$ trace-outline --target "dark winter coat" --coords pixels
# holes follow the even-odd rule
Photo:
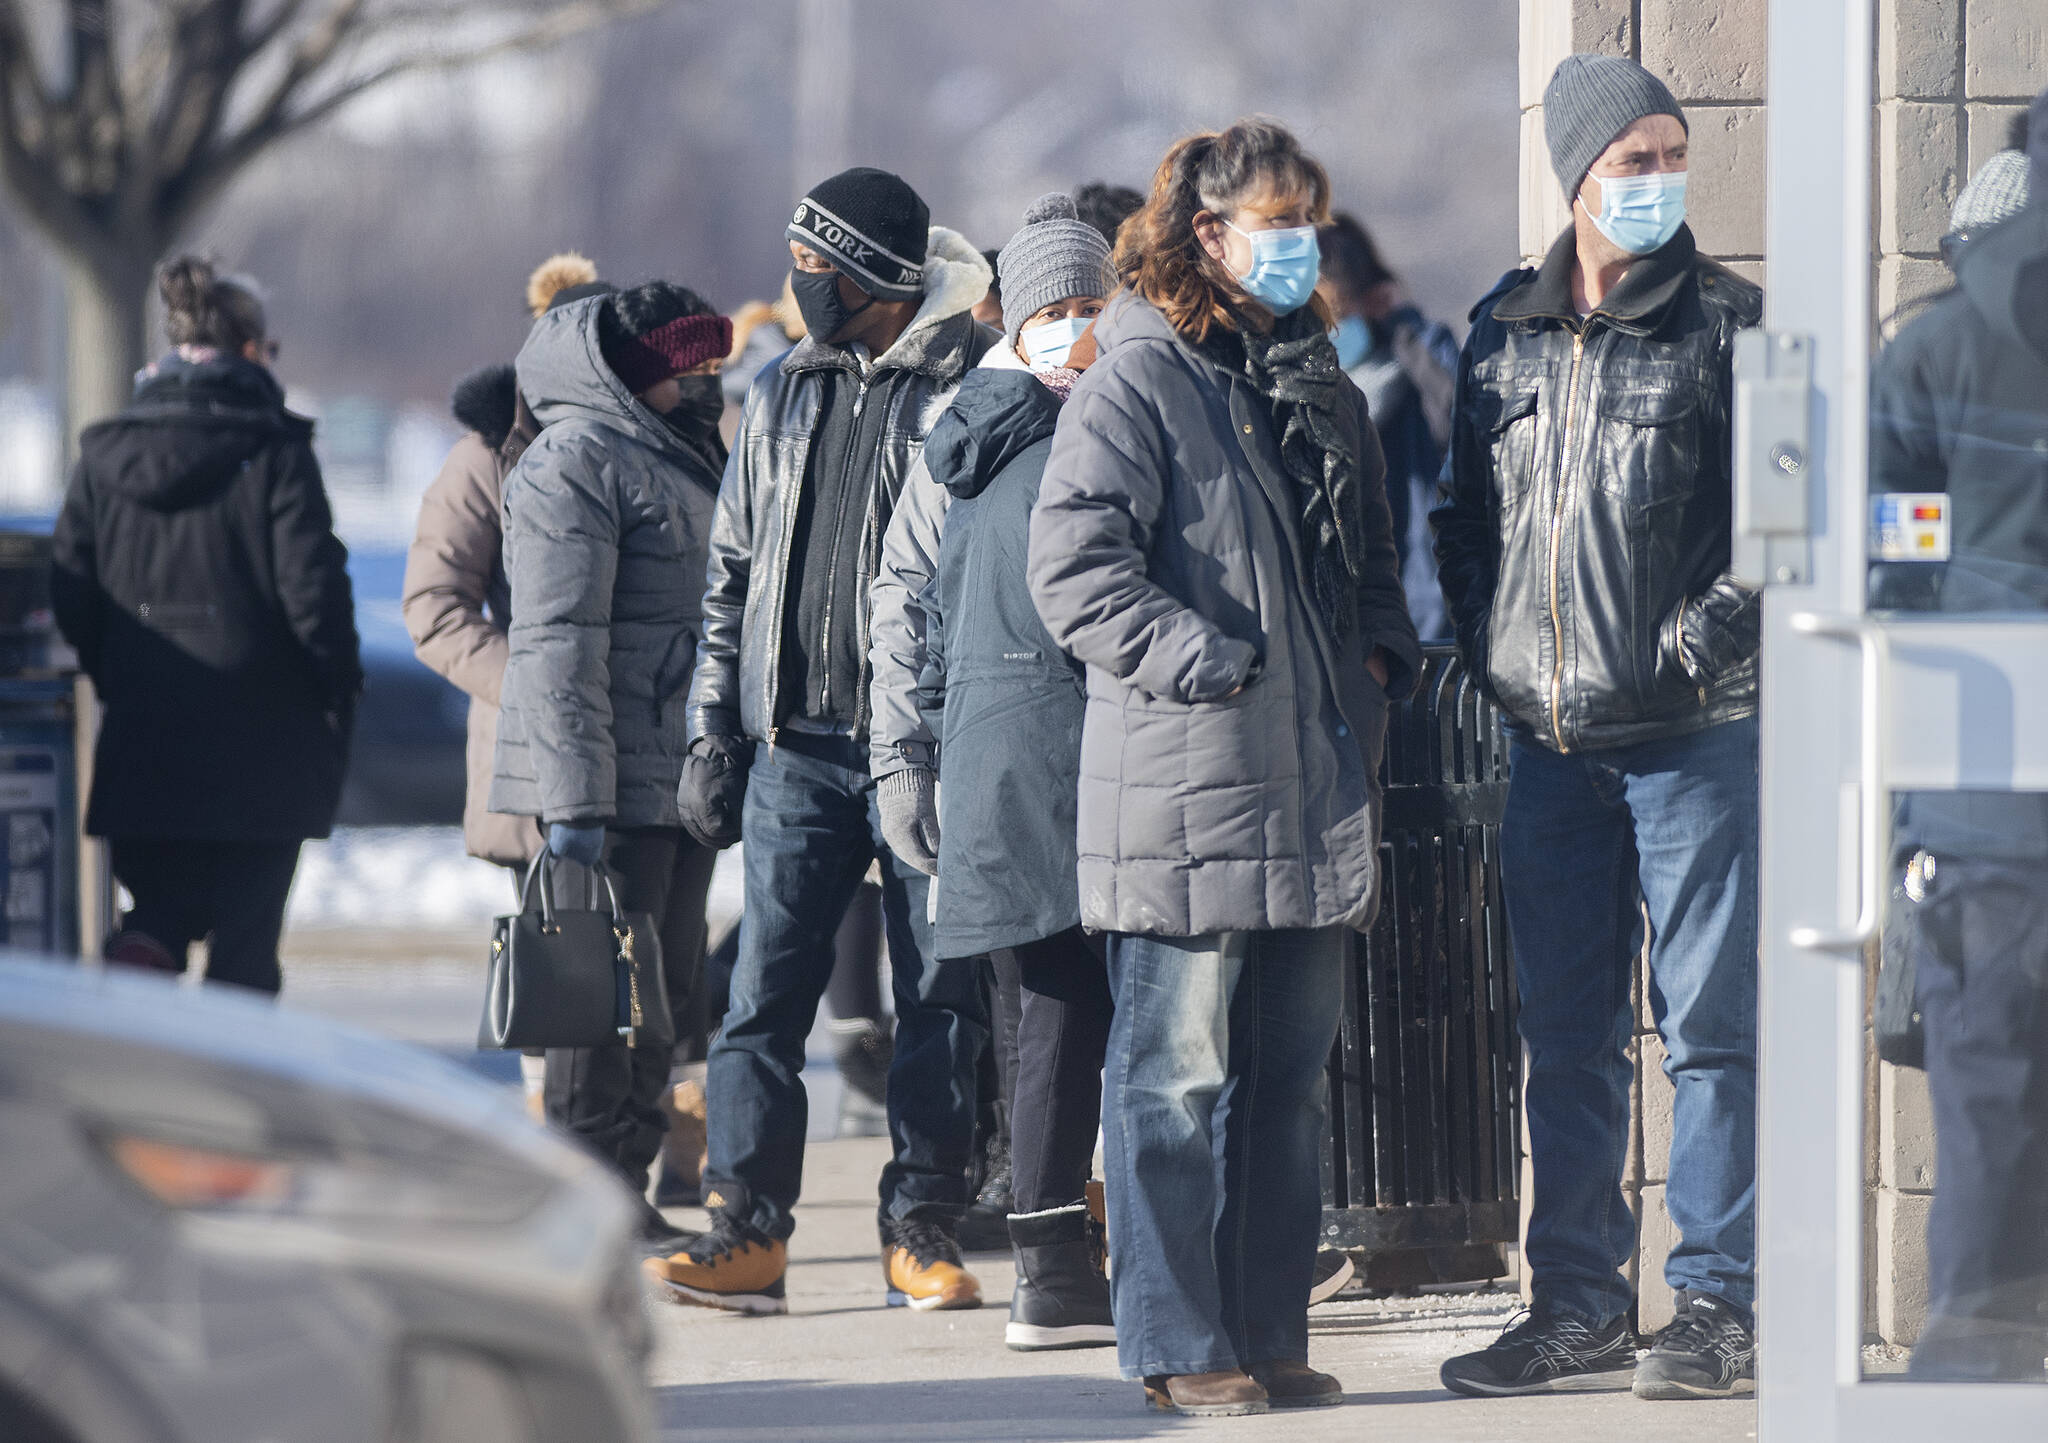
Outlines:
[[[1031,593],[1053,639],[1088,666],[1078,805],[1078,874],[1083,922],[1091,929],[1182,937],[1226,931],[1368,925],[1378,902],[1379,767],[1389,697],[1365,666],[1374,647],[1386,649],[1394,695],[1412,688],[1420,653],[1399,581],[1380,453],[1363,398],[1348,382],[1340,422],[1364,469],[1360,524],[1365,571],[1357,592],[1357,623],[1335,637],[1320,616],[1306,568],[1295,485],[1281,461],[1269,401],[1178,334],[1154,306],[1130,295],[1114,301],[1094,329],[1102,353],[1063,409],[1032,518],[1028,568]]]
[[[133,840],[295,841],[329,834],[340,794],[361,671],[345,549],[336,537],[307,421],[284,410],[282,391],[265,369],[239,359],[190,364],[171,358],[141,383],[129,408],[87,429],[55,535],[53,589],[58,621],[104,703],[87,822],[92,835]]]
[[[1949,613],[2048,611],[2048,205],[2040,204],[1969,244],[1957,265],[1958,286],[1912,322],[1879,359],[1874,380],[1871,484],[1873,492],[1945,492],[1951,499],[1951,556],[1925,591],[1933,609]],[[2040,863],[2048,854],[2048,811],[2039,795],[1965,792],[1909,796],[1901,829],[1910,843],[1934,852]]]
[[[741,736],[769,742],[794,713],[782,674],[786,612],[794,577],[797,522],[804,503],[811,450],[828,389],[837,393],[836,413],[861,418],[862,454],[850,457],[868,491],[862,525],[843,534],[843,560],[855,569],[859,659],[853,732],[867,734],[869,624],[868,597],[891,513],[924,444],[928,403],[972,367],[995,341],[993,335],[968,313],[986,293],[991,273],[979,253],[951,231],[934,226],[925,269],[925,299],[906,331],[865,369],[851,352],[808,337],[760,375],[750,389],[720,491],[703,600],[704,634],[689,702],[689,736]],[[836,619],[824,617],[819,630],[828,632]]]
[[[940,957],[967,956],[1041,940],[1080,924],[1076,808],[1085,695],[1082,668],[1062,652],[1037,613],[1026,580],[1030,519],[1061,408],[1058,398],[1026,370],[976,369],[928,436],[924,458],[930,481],[948,492],[936,577],[922,597],[926,643],[918,700],[938,748],[940,838],[935,950]]]
[[[538,319],[518,359],[518,384],[542,429],[505,480],[505,564],[513,608],[490,810],[556,821],[601,821],[625,828],[680,826],[676,795],[685,749],[684,703],[700,629],[699,602],[720,461],[715,440],[693,446],[628,391],[601,355],[599,336],[600,297],[564,305]]]
[[[538,850],[541,835],[533,819],[490,812],[487,805],[494,772],[499,697],[508,658],[509,588],[503,569],[502,491],[504,478],[535,434],[531,416],[518,404],[514,368],[500,365],[471,374],[456,387],[454,417],[468,428],[423,496],[414,541],[409,549],[402,591],[403,616],[420,661],[469,695],[464,818],[464,844],[471,855],[506,865],[522,864]]]
[[[1578,316],[1572,289],[1576,237],[1565,231],[1538,270],[1514,272],[1476,308],[1461,363],[1444,499],[1433,514],[1441,584],[1465,662],[1511,717],[1537,741],[1563,752],[1677,736],[1756,713],[1759,597],[1730,574],[1732,497],[1732,351],[1735,332],[1759,323],[1760,289],[1697,252],[1688,228],[1662,248],[1636,262],[1590,317]]]

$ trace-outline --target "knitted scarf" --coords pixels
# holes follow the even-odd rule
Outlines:
[[[1205,348],[1227,369],[1244,375],[1270,406],[1282,461],[1297,496],[1300,536],[1309,564],[1317,608],[1336,636],[1345,636],[1356,623],[1356,597],[1363,559],[1363,505],[1360,458],[1337,420],[1345,379],[1328,334],[1307,306],[1278,319],[1264,334],[1248,327],[1232,331],[1213,330]]]

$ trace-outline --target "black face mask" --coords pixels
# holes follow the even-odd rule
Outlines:
[[[715,374],[676,377],[681,396],[674,407],[662,414],[662,419],[680,435],[693,438],[715,434],[723,414],[724,402],[720,377]]]
[[[793,268],[790,278],[791,288],[800,314],[810,335],[822,343],[830,343],[849,322],[874,304],[874,298],[870,296],[858,307],[848,308],[840,293],[838,271],[811,272]]]

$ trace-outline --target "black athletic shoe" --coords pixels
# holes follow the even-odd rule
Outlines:
[[[1342,1250],[1326,1248],[1318,1251],[1315,1260],[1314,1272],[1308,1302],[1311,1307],[1327,1301],[1343,1289],[1355,1277],[1355,1267],[1349,1255]]]
[[[1650,1351],[1636,1366],[1632,1392],[1638,1399],[1661,1400],[1724,1397],[1753,1390],[1755,1345],[1752,1327],[1735,1307],[1712,1295],[1680,1291],[1676,1318],[1658,1333]]]
[[[1623,1318],[1597,1328],[1563,1311],[1539,1308],[1519,1313],[1492,1345],[1479,1351],[1454,1357],[1441,1366],[1440,1380],[1449,1391],[1475,1396],[1504,1396],[1546,1391],[1583,1379],[1627,1371],[1635,1366],[1635,1344]]]

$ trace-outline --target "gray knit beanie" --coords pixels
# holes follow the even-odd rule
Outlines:
[[[1953,206],[1950,227],[1951,234],[1989,228],[2013,217],[2026,208],[2030,191],[2027,157],[2020,151],[2007,150],[1994,153],[1966,184]]]
[[[1064,192],[1051,192],[1034,201],[1024,214],[1024,224],[1002,248],[998,261],[1006,340],[1014,344],[1021,325],[1042,307],[1074,296],[1108,297],[1117,284],[1108,243],[1097,229],[1079,220],[1075,202]]]
[[[1542,104],[1546,136],[1555,171],[1568,200],[1575,199],[1590,169],[1607,147],[1635,122],[1649,115],[1670,115],[1689,128],[1684,112],[1665,84],[1632,59],[1592,53],[1576,53],[1560,61],[1546,89]]]

